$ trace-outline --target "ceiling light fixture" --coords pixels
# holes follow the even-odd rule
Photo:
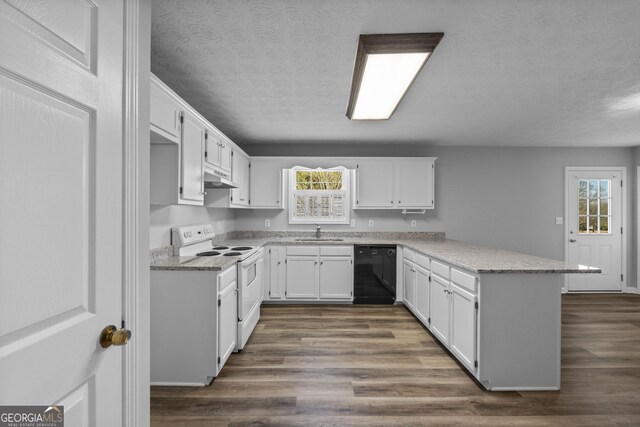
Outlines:
[[[346,115],[351,120],[386,120],[394,113],[398,105],[422,68],[445,33],[410,33],[408,34],[374,34],[360,35],[358,45],[352,81],[350,97]]]

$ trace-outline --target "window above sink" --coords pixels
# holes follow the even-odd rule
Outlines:
[[[350,218],[349,170],[344,167],[337,167],[326,169],[313,169],[300,166],[289,169],[289,181],[288,185],[289,201],[289,224],[349,224]]]

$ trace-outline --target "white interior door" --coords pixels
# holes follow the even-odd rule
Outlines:
[[[597,170],[568,170],[567,188],[568,224],[568,243],[567,258],[569,263],[602,268],[602,274],[568,274],[568,291],[618,291],[622,289],[622,195],[620,170]]]
[[[66,426],[120,425],[122,417],[122,349],[115,347],[104,349],[99,344],[100,331],[109,324],[120,325],[122,313],[121,285],[122,277],[122,160],[123,2],[114,0],[72,1],[0,0],[0,223],[0,405],[64,405]]]

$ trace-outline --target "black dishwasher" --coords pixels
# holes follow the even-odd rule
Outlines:
[[[355,258],[354,279],[354,304],[391,304],[395,303],[396,290],[396,246],[384,245],[354,245]]]

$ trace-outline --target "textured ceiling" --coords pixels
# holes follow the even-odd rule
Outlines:
[[[556,146],[640,146],[640,0],[606,0],[432,0],[428,1],[370,0],[256,0],[250,1],[152,0],[152,71],[237,143],[285,142],[410,143],[437,145]],[[445,32],[445,36],[390,121],[352,122],[345,117],[358,34],[362,33]]]

